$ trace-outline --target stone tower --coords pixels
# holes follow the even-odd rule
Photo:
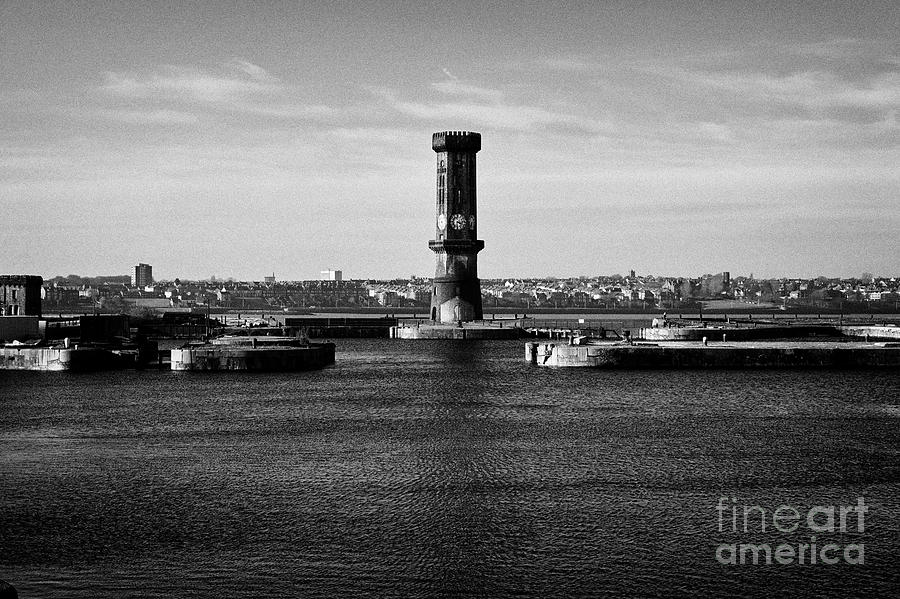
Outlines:
[[[433,321],[443,323],[474,320],[483,318],[480,284],[477,275],[477,254],[484,246],[484,242],[477,239],[476,166],[476,154],[481,148],[481,134],[472,132],[446,131],[433,134],[432,146],[437,155],[436,237],[429,243],[429,248],[436,253],[436,269],[433,285],[430,316]]]

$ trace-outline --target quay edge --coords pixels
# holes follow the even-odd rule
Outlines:
[[[119,368],[134,365],[134,356],[129,363],[126,357],[104,349],[84,347],[80,348],[50,347],[7,347],[0,347],[0,370],[62,371],[93,371]]]
[[[875,340],[900,340],[900,327],[894,326],[821,324],[802,324],[785,326],[773,325],[751,326],[731,326],[725,325],[645,327],[640,329],[638,337],[645,341],[661,342],[678,341],[699,341],[704,338],[719,341],[724,337],[729,341],[753,341],[757,340],[814,337],[846,337]]]
[[[462,327],[454,325],[431,324],[416,326],[395,326],[390,328],[390,338],[406,340],[502,340],[519,339],[528,336],[527,332],[516,326],[505,327],[472,325],[467,323]]]
[[[586,367],[616,369],[675,369],[679,368],[718,369],[777,368],[887,368],[900,369],[900,343],[826,342],[747,342],[738,344],[690,342],[642,343],[611,343],[575,345],[541,342],[530,342],[525,345],[525,359],[533,365],[563,367]]]
[[[229,344],[217,344],[213,343],[170,350],[171,371],[224,371],[285,372],[318,369],[335,363],[335,345],[331,343],[312,343],[300,346],[257,345]]]

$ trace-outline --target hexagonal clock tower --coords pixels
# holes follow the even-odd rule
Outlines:
[[[478,132],[446,131],[433,134],[432,146],[437,155],[436,231],[434,240],[429,242],[429,248],[436,253],[436,269],[432,291],[430,317],[434,322],[447,323],[476,320],[483,317],[480,283],[477,274],[477,254],[484,246],[484,242],[477,239],[476,194],[476,154],[481,148],[481,136]]]

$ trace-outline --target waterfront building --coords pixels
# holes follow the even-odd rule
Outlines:
[[[0,275],[0,316],[41,316],[43,280],[41,276],[33,275]]]
[[[326,270],[320,271],[320,279],[324,281],[342,281],[342,270],[336,270],[330,269]]]
[[[480,283],[477,274],[477,254],[484,246],[484,242],[477,239],[476,164],[476,154],[481,148],[481,135],[474,132],[446,131],[433,134],[432,147],[437,154],[436,239],[429,241],[429,247],[436,255],[436,269],[432,287],[430,317],[433,322],[444,323],[475,320],[483,317]]]

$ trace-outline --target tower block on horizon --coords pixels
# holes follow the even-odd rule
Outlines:
[[[473,132],[446,131],[433,134],[432,147],[437,154],[436,238],[429,242],[429,248],[436,253],[436,267],[431,300],[431,320],[442,323],[474,320],[483,318],[480,284],[477,274],[477,253],[484,248],[484,242],[477,239],[476,166],[476,154],[481,148],[481,134]]]

